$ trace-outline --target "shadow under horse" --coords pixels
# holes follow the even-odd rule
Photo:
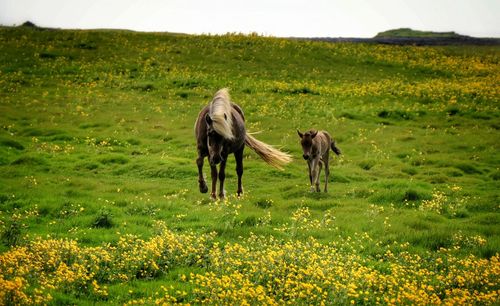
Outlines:
[[[232,102],[227,89],[221,89],[215,95],[210,104],[203,108],[199,114],[195,124],[195,134],[197,142],[198,157],[197,162],[199,177],[199,189],[202,194],[208,192],[208,188],[203,175],[204,158],[207,157],[210,165],[212,182],[211,197],[216,200],[217,195],[216,191],[217,179],[220,182],[219,197],[224,199],[225,193],[224,187],[226,163],[229,154],[234,154],[236,162],[236,171],[238,178],[238,182],[237,195],[240,196],[243,192],[242,186],[243,164],[243,152],[246,145],[256,152],[264,161],[275,168],[282,169],[283,166],[291,161],[291,155],[280,151],[265,143],[258,140],[246,132],[244,114],[240,106]],[[220,164],[219,171],[217,169],[217,164]]]

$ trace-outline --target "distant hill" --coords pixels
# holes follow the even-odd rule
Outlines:
[[[402,28],[398,29],[394,29],[378,33],[374,38],[333,38],[329,37],[313,38],[309,38],[307,39],[334,42],[348,42],[371,43],[398,45],[500,45],[500,38],[479,38],[457,34],[456,32],[436,32],[415,30],[408,28]]]
[[[37,27],[34,23],[30,21],[28,21],[24,22],[21,26],[22,27],[28,27],[35,28]]]
[[[471,37],[457,34],[456,32],[441,32],[423,31],[415,30],[408,28],[399,28],[378,33],[374,38],[402,38],[400,37],[407,38],[456,38]]]
[[[500,45],[500,39],[496,38],[479,38],[458,34],[455,32],[443,32],[421,31],[408,28],[399,28],[378,33],[372,40],[377,43],[387,44],[408,45],[406,44],[417,45],[458,45],[462,44],[477,45]]]

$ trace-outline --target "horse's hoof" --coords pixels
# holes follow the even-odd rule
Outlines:
[[[206,184],[200,184],[199,187],[200,192],[202,193],[206,193],[208,192],[208,188]]]
[[[226,194],[225,189],[224,191],[219,193],[219,197],[222,201],[224,199]]]

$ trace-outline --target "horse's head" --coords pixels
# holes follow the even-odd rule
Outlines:
[[[298,129],[297,131],[298,134],[301,139],[301,144],[303,152],[303,157],[305,160],[309,160],[311,158],[312,152],[313,140],[316,136],[318,132],[316,131],[310,131],[303,133],[301,133]]]
[[[216,165],[223,160],[222,154],[224,138],[219,134],[216,131],[213,126],[213,120],[207,112],[205,119],[207,126],[207,144],[209,156],[208,157],[210,165]]]

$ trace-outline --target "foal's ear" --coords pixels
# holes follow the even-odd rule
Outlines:
[[[303,138],[303,134],[298,130],[297,129],[298,136],[301,138]]]
[[[319,131],[314,131],[313,133],[312,131],[311,138],[311,139],[315,138],[318,132]]]
[[[212,120],[212,119],[208,113],[207,113],[205,117],[205,120],[208,125],[211,125],[213,121]]]

